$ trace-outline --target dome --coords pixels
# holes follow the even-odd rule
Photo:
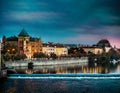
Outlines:
[[[108,43],[110,42],[106,39],[103,39],[98,42],[100,43]]]
[[[100,47],[111,47],[110,43],[107,39],[103,39],[101,40],[96,44]]]

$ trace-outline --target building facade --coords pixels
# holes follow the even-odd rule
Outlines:
[[[90,46],[92,47],[82,47],[83,50],[87,53],[91,52],[95,54],[99,54],[103,53],[103,49],[98,47]]]
[[[23,28],[22,30],[19,34],[18,37],[14,36],[15,37],[11,37],[9,38],[3,37],[3,40],[2,41],[4,46],[8,44],[11,45],[15,46],[19,54],[25,54],[26,55],[28,59],[32,58],[34,53],[37,52],[42,52],[42,42],[41,38],[34,38],[28,35],[28,34]],[[15,49],[10,49],[12,50],[8,49],[7,52],[16,51]]]
[[[60,44],[43,44],[42,51],[44,53],[50,56],[51,53],[53,53],[57,55],[57,56],[61,56],[68,55],[68,49],[62,45]]]
[[[30,59],[33,58],[34,53],[39,53],[41,52],[47,54],[45,55],[50,55],[52,53],[56,54],[57,56],[68,55],[68,49],[61,44],[52,44],[50,43],[46,44],[42,42],[41,38],[34,38],[30,36],[29,35],[23,28],[22,30],[19,34],[18,36],[13,36],[8,38],[7,39],[4,35],[3,38],[2,42],[4,46],[6,45],[15,46],[11,48],[7,48],[7,52],[10,53],[14,53],[12,52],[18,51],[19,54],[25,54],[29,60]]]
[[[104,51],[104,52],[108,53],[109,51],[112,47],[110,43],[107,39],[103,39],[99,41],[96,46],[97,46],[103,49]]]

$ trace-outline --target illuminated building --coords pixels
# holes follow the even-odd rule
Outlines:
[[[54,44],[50,43],[48,44],[43,44],[42,51],[44,53],[48,55],[50,55],[52,53],[56,54],[57,56],[68,55],[68,49],[61,44]]]
[[[104,39],[100,40],[97,44],[97,46],[103,48],[104,49],[104,53],[105,51],[106,53],[110,51],[109,50],[112,48],[109,41],[107,39]]]
[[[104,49],[97,47],[90,46],[92,47],[86,46],[88,47],[82,47],[83,50],[87,53],[91,52],[95,54],[100,54],[104,51],[102,50]]]
[[[42,52],[42,42],[41,38],[34,38],[28,35],[28,34],[23,28],[22,30],[19,34],[18,37],[15,36],[7,38],[4,36],[3,35],[3,39],[2,42],[4,46],[8,44],[14,46],[18,48],[16,48],[19,54],[25,54],[29,60],[29,58],[32,58],[33,54],[36,52]],[[17,51],[15,49],[13,50],[14,49],[9,50],[11,49],[6,50],[9,52],[13,51]]]

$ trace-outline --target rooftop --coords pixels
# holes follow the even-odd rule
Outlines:
[[[65,46],[62,44],[58,44],[48,43],[44,43],[43,46],[45,47],[49,46],[50,47],[57,47],[61,48]]]
[[[6,37],[7,41],[18,41],[18,37],[14,36],[12,36],[7,38]]]
[[[21,32],[20,32],[18,36],[28,37],[29,36],[27,32],[26,32],[24,28],[23,28]]]
[[[99,48],[100,49],[102,47],[94,46],[83,46],[80,48]]]

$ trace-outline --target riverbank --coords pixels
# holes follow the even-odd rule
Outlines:
[[[31,62],[33,63],[33,66],[50,66],[59,65],[63,65],[68,64],[66,65],[73,64],[81,64],[86,63],[87,65],[88,61],[88,58],[86,57],[82,57],[84,58],[74,59],[60,60],[25,60],[21,61],[7,62],[5,63],[6,67],[21,67],[28,66],[28,63]]]

